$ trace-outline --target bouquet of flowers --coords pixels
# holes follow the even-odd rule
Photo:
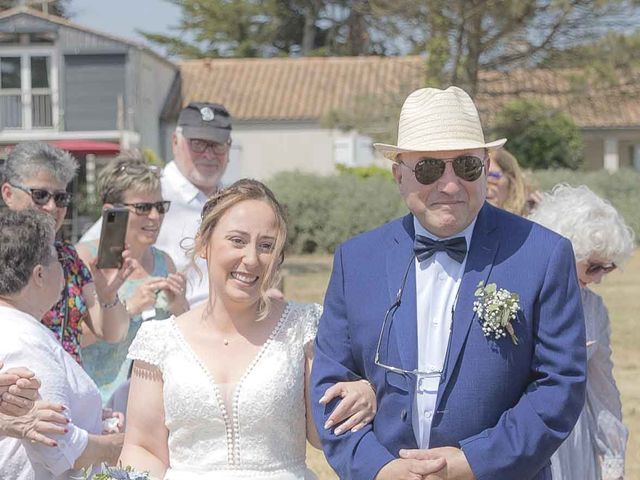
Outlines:
[[[130,466],[122,467],[122,465],[117,467],[104,464],[102,466],[101,472],[91,476],[91,468],[85,469],[83,480],[150,480],[149,472],[140,472],[136,471]]]

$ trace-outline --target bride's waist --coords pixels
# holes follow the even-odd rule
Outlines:
[[[290,465],[285,468],[270,469],[245,467],[195,468],[178,466],[169,468],[166,473],[164,479],[169,480],[236,480],[249,478],[253,478],[269,480],[291,480],[316,479],[315,475],[303,464]]]

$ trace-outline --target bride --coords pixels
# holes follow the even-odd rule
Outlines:
[[[315,478],[305,465],[306,438],[319,449],[320,442],[311,417],[308,382],[312,358],[312,347],[321,307],[287,302],[268,297],[265,293],[277,283],[286,237],[286,228],[283,210],[269,189],[255,180],[240,180],[208,200],[202,211],[202,222],[195,241],[195,254],[206,259],[210,286],[210,299],[205,304],[169,321],[145,321],[130,348],[129,356],[134,362],[127,416],[128,425],[120,462],[139,471],[148,471],[152,477],[174,480],[207,480],[251,478],[290,480]],[[375,415],[375,395],[367,381],[356,380],[334,386],[325,395],[322,403],[343,397],[330,422],[338,427],[334,433],[360,429]]]

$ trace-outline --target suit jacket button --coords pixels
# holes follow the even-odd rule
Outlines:
[[[407,417],[407,411],[406,409],[402,409],[400,415],[402,421],[406,421]]]

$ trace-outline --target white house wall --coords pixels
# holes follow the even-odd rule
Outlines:
[[[163,133],[160,126],[160,118],[162,110],[175,78],[177,70],[175,66],[143,50],[132,48],[130,54],[132,67],[129,86],[132,90],[132,100],[126,113],[128,122],[132,124],[134,130],[141,134],[141,148],[149,147],[161,157],[165,152]]]
[[[304,126],[289,125],[285,127],[269,126],[250,126],[234,124],[232,135],[234,146],[231,153],[231,162],[236,165],[229,165],[228,173],[223,182],[227,184],[241,177],[248,177],[265,180],[282,171],[290,171],[297,170],[322,175],[328,175],[335,172],[334,153],[334,141],[341,132],[312,125]]]
[[[583,167],[587,170],[595,170],[606,168],[614,172],[617,169],[613,167],[617,164],[617,168],[637,168],[638,162],[634,163],[634,153],[637,145],[640,145],[640,132],[637,128],[619,129],[583,129],[584,155]]]

